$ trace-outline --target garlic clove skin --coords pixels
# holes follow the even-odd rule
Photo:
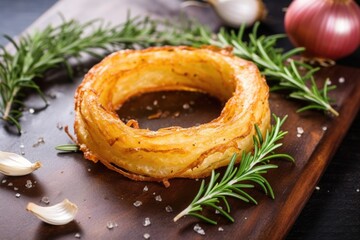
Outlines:
[[[233,27],[238,27],[244,24],[247,26],[253,25],[256,21],[262,20],[266,17],[267,12],[266,8],[262,0],[207,0],[208,3],[211,4],[214,9],[218,15],[226,25]]]
[[[8,176],[23,176],[31,173],[41,167],[41,163],[39,162],[31,163],[30,161],[23,157],[17,154],[8,152],[4,152],[0,151],[0,173],[2,173]]]
[[[63,201],[55,205],[46,207],[40,206],[33,203],[32,202],[28,203],[26,210],[32,213],[36,216],[42,221],[52,225],[64,225],[74,220],[78,210],[78,207],[67,199],[64,199]]]

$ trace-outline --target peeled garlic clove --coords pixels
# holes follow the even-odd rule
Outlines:
[[[63,201],[57,204],[52,206],[44,207],[37,205],[33,203],[32,202],[28,203],[26,210],[30,211],[31,212],[40,219],[45,222],[52,225],[64,225],[72,221],[75,217],[78,210],[78,207],[67,199],[64,199]]]
[[[262,0],[207,0],[208,3],[210,3],[218,15],[223,21],[227,25],[233,27],[238,27],[244,24],[247,26],[253,25],[256,21],[261,20],[265,17],[267,13],[266,8]]]
[[[41,167],[41,163],[39,162],[31,163],[30,161],[23,157],[17,154],[8,152],[4,152],[0,151],[0,173],[2,173],[8,176],[21,176],[29,174]]]

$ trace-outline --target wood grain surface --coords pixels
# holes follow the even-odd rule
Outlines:
[[[320,70],[316,78],[321,82],[328,78],[339,87],[330,94],[336,101],[336,108],[340,113],[339,118],[332,118],[317,112],[295,113],[301,104],[286,99],[283,94],[270,94],[271,110],[279,116],[289,115],[283,128],[289,132],[284,141],[284,145],[281,151],[289,153],[296,159],[296,164],[276,160],[279,168],[270,172],[267,176],[275,192],[276,199],[272,200],[257,189],[252,191],[258,202],[257,206],[231,200],[232,214],[237,221],[232,224],[214,213],[208,212],[219,222],[219,226],[211,226],[190,217],[186,217],[175,223],[171,219],[190,203],[200,184],[200,181],[181,179],[172,180],[170,188],[164,188],[161,184],[131,181],[107,169],[100,164],[94,164],[83,159],[81,153],[67,154],[60,154],[53,149],[56,145],[69,143],[69,139],[59,126],[74,125],[73,98],[75,90],[82,79],[81,72],[75,80],[68,79],[65,72],[60,70],[51,72],[40,83],[52,102],[49,107],[31,114],[26,110],[22,119],[24,133],[20,136],[15,135],[5,127],[0,127],[0,150],[20,153],[24,151],[25,157],[32,161],[42,161],[43,167],[30,175],[22,177],[10,177],[0,176],[0,210],[1,214],[0,223],[1,239],[73,239],[78,232],[82,239],[143,239],[143,234],[149,233],[152,239],[281,239],[286,235],[315,187],[324,170],[348,129],[360,106],[360,69],[336,66]],[[101,17],[116,24],[125,20],[128,9],[135,15],[148,15],[168,18],[178,14],[180,7],[180,1],[105,1],[100,4],[94,0],[83,0],[79,1],[61,0],[28,29],[29,32],[42,27],[49,23],[58,23],[60,19],[57,13],[62,13],[67,19],[76,18],[83,21]],[[78,205],[79,211],[75,221],[63,226],[52,226],[41,222],[25,210],[27,203],[31,201],[45,206],[40,200],[46,196],[52,205],[67,198]],[[214,21],[214,13],[208,9],[189,8],[184,11],[190,16],[196,16],[204,23],[215,29],[220,25],[219,21]],[[29,95],[26,104],[29,108],[41,109],[42,103],[38,96]],[[193,232],[193,226],[198,223],[206,231],[205,237]],[[151,225],[146,227],[142,225],[146,217],[150,217]],[[305,130],[301,137],[297,137],[297,127],[301,127]],[[116,223],[117,227],[110,229],[106,226],[108,222]],[[25,187],[27,180],[32,180],[33,188]],[[136,207],[132,204],[136,201],[142,201],[142,206]],[[339,77],[345,77],[346,83],[339,83]],[[171,206],[172,212],[165,211],[166,206]],[[201,117],[201,110],[193,112]],[[44,143],[38,143],[39,138],[44,138]],[[20,193],[20,198],[15,197],[15,193]],[[161,201],[156,200],[156,196],[161,196]],[[149,191],[143,191],[146,185]],[[222,227],[224,231],[219,231],[218,227]]]

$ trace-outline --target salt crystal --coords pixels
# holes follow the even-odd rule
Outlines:
[[[9,181],[8,186],[13,186],[13,184],[14,183],[10,182]]]
[[[60,130],[62,130],[63,129],[63,125],[61,123],[57,123],[56,127]]]
[[[188,103],[184,103],[186,104],[183,104],[182,108],[183,106],[183,110],[184,108],[185,110],[190,108],[190,105]]]
[[[194,231],[201,235],[205,235],[205,231],[201,228],[199,224],[196,224],[193,229]]]
[[[33,187],[32,182],[31,180],[27,180],[25,186],[27,188],[32,188]]]
[[[108,229],[112,229],[118,226],[118,224],[117,223],[112,221],[108,221],[106,225]]]
[[[79,238],[80,240],[81,236],[80,233],[76,233],[75,236],[75,238]]]
[[[360,192],[360,191],[359,187],[357,190],[356,188],[356,192]]]
[[[220,212],[217,208],[215,211],[215,214],[220,214]],[[223,207],[219,206],[220,209],[223,209],[221,208]]]
[[[144,192],[147,192],[149,189],[147,185],[145,185],[143,189]]]
[[[315,187],[316,190],[320,190],[320,187],[318,186]]]
[[[301,127],[297,127],[297,133],[299,134],[303,134],[304,133],[304,129]]]
[[[144,239],[150,239],[150,234],[148,233],[146,233],[143,235]]]
[[[302,135],[301,134],[297,134],[297,136],[299,139]]]
[[[44,204],[49,204],[50,202],[50,201],[48,197],[44,196],[43,198],[42,196],[41,202],[46,203]]]
[[[219,227],[218,230],[219,232],[223,232],[225,230],[221,227]]]
[[[89,168],[86,170],[89,172],[91,172],[91,169]]]
[[[24,148],[25,148],[24,144],[20,144],[20,146],[19,147],[23,149]]]
[[[16,198],[20,198],[21,194],[20,196],[20,193],[17,193],[15,194]]]
[[[144,227],[151,225],[151,222],[149,217],[146,217],[144,220],[143,226],[146,226]]]
[[[154,100],[153,103],[154,106],[157,106],[158,105],[158,101],[156,100]]]
[[[2,180],[2,184],[6,183],[7,181],[8,180],[4,179]]]
[[[36,111],[32,108],[30,108],[29,111],[30,114],[34,114],[35,112]]]
[[[132,204],[136,207],[138,207],[142,205],[142,202],[138,200],[139,201],[136,201]]]
[[[15,191],[19,190],[19,188],[15,187],[14,188]]]
[[[246,220],[249,218],[245,217],[243,218]]]
[[[338,79],[339,83],[344,83],[345,82],[345,78],[343,77],[341,77]]]
[[[150,111],[154,109],[150,106],[146,106],[146,110],[149,110]]]
[[[167,205],[165,208],[165,211],[169,213],[173,212],[173,210],[171,206]]]
[[[161,202],[162,201],[162,197],[159,195],[158,194],[155,198],[156,201]]]
[[[327,129],[326,125],[325,127],[324,125],[322,128],[323,131],[326,131]]]

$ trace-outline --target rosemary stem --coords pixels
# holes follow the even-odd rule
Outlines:
[[[4,112],[3,117],[2,117],[4,121],[8,120],[11,110],[12,104],[13,104],[14,96],[16,96],[18,91],[19,91],[19,88],[14,88],[14,89],[11,94],[10,96],[11,96],[10,98],[6,104],[6,106]]]
[[[174,223],[175,222],[181,218],[186,215],[188,215],[188,214],[191,210],[191,205],[190,205],[186,208],[173,218]]]

